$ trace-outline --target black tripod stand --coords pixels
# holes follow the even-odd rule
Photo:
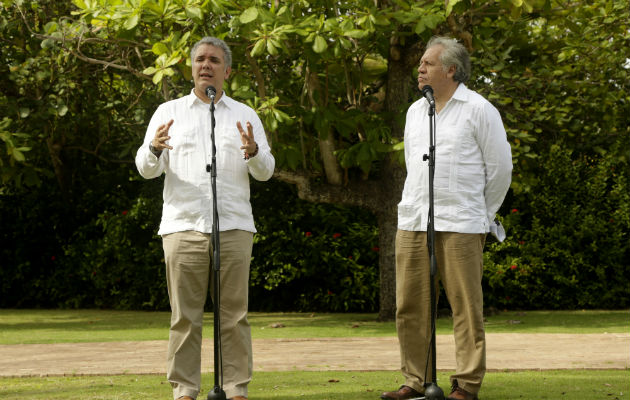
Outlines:
[[[435,253],[435,235],[434,212],[434,192],[435,158],[435,102],[433,96],[433,89],[427,85],[422,88],[423,95],[429,101],[429,131],[430,135],[429,142],[429,154],[423,155],[423,162],[428,160],[429,172],[429,215],[427,229],[427,240],[430,262],[430,290],[431,312],[431,342],[429,348],[429,353],[427,359],[427,366],[425,369],[425,400],[444,400],[444,394],[441,388],[434,382],[437,380],[436,373],[436,322],[437,298],[435,280],[437,272],[437,263]],[[429,357],[432,361],[431,370],[432,382],[426,381]]]
[[[220,327],[220,256],[219,223],[217,200],[216,180],[217,176],[216,162],[215,125],[214,113],[215,109],[214,101],[216,94],[216,89],[212,86],[206,87],[206,95],[210,100],[212,155],[211,165],[206,165],[206,171],[211,173],[211,182],[213,201],[213,220],[212,235],[213,257],[213,288],[214,296],[213,300],[214,340],[214,386],[207,396],[207,400],[226,400],[226,395],[222,387],[223,374],[222,367],[222,353]]]

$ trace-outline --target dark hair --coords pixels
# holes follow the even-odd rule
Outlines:
[[[232,61],[232,55],[231,51],[229,47],[223,40],[213,37],[206,36],[201,39],[195,43],[191,49],[190,54],[191,60],[191,64],[194,63],[194,57],[197,50],[200,45],[205,44],[214,46],[222,49],[224,53],[224,60],[226,68],[231,67]]]
[[[470,56],[464,45],[451,38],[442,36],[435,36],[429,40],[426,47],[427,49],[433,46],[439,45],[443,47],[443,50],[440,55],[440,60],[445,70],[452,66],[456,66],[456,71],[453,77],[453,80],[464,83],[469,79],[471,70]]]

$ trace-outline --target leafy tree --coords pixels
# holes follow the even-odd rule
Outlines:
[[[540,161],[556,143],[574,149],[576,160],[584,153],[627,161],[628,147],[612,144],[628,142],[628,84],[628,6],[621,0],[572,1],[546,0],[354,1],[305,0],[286,3],[277,1],[181,0],[74,0],[71,5],[66,2],[23,0],[8,2],[2,3],[12,18],[2,18],[3,47],[10,48],[11,93],[0,104],[9,117],[0,124],[1,136],[8,149],[0,164],[4,183],[37,185],[52,164],[61,192],[71,199],[76,177],[86,161],[102,169],[114,163],[128,163],[159,97],[164,101],[189,92],[189,45],[204,34],[224,38],[233,48],[236,63],[229,84],[229,95],[248,102],[262,116],[279,166],[274,178],[296,185],[301,199],[363,207],[374,214],[379,233],[380,317],[391,318],[394,310],[394,244],[396,209],[405,173],[402,166],[402,125],[406,109],[417,96],[413,74],[428,37],[443,33],[459,38],[473,53],[474,71],[470,86],[486,95],[501,110],[513,149],[515,168],[513,190],[507,202],[535,190],[540,183]]]
[[[3,1],[0,21],[2,55],[5,67],[0,84],[2,88],[0,100],[0,136],[6,151],[0,154],[0,163],[3,239],[1,277],[4,300],[12,301],[11,306],[36,306],[52,296],[45,290],[54,280],[53,273],[59,269],[64,247],[80,227],[108,206],[114,193],[121,200],[127,196],[135,197],[139,189],[130,181],[131,151],[143,134],[138,122],[144,125],[145,117],[143,104],[155,104],[158,98],[146,90],[152,83],[150,79],[122,80],[120,75],[101,64],[86,63],[63,49],[57,35],[59,16],[70,15],[75,8],[68,2],[46,1]],[[92,50],[103,56],[103,49],[97,47]],[[58,277],[70,281],[69,276]],[[88,289],[83,284],[76,288]],[[23,295],[32,292],[32,297]]]

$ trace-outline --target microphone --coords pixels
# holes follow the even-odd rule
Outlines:
[[[427,100],[431,106],[435,106],[435,102],[433,94],[433,90],[431,86],[428,85],[424,85],[421,90],[423,94],[423,95]]]
[[[205,90],[206,96],[212,100],[214,100],[214,99],[216,95],[216,89],[212,86],[208,86]]]

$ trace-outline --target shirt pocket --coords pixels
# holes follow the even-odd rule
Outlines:
[[[206,162],[203,147],[198,134],[199,128],[193,127],[186,127],[171,132],[169,144],[173,147],[169,152],[169,165],[171,170],[179,180],[197,185],[206,172],[205,167]]]
[[[412,169],[418,168],[422,168],[427,163],[424,159],[424,154],[429,155],[429,139],[428,135],[421,135],[417,132],[416,134],[410,135],[408,139],[404,145],[409,147],[407,153],[409,157],[407,162]]]
[[[444,125],[437,132],[435,187],[453,193],[461,191],[460,182],[462,169],[471,168],[468,164],[465,152],[476,146],[473,135],[473,129],[466,119],[459,123]]]
[[[217,132],[217,168],[228,181],[228,182],[238,180],[243,178],[243,174],[247,179],[246,165],[243,158],[243,153],[239,146],[241,146],[240,135],[237,129],[226,128]]]
[[[416,231],[423,230],[426,223],[427,216],[425,216],[425,212],[428,211],[426,208],[418,204],[404,204],[400,203],[402,204],[398,204],[398,217],[399,227],[404,230],[409,230]]]

